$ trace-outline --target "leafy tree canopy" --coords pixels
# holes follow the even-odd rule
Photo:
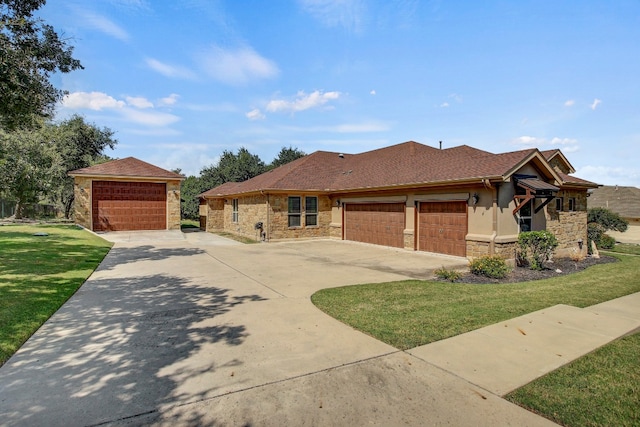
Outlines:
[[[212,188],[227,182],[242,182],[261,174],[266,171],[266,164],[256,155],[251,154],[245,147],[239,149],[236,155],[232,151],[224,150],[218,163],[202,169],[201,174],[201,178],[207,188]]]
[[[72,56],[73,48],[55,32],[54,28],[33,16],[34,12],[45,4],[45,0],[0,0],[0,126],[6,129],[15,129],[21,127],[30,127],[37,124],[37,117],[51,118],[56,104],[65,93],[52,85],[50,81],[51,74],[57,72],[66,73],[82,68],[81,63]]]
[[[282,147],[276,158],[271,163],[268,168],[273,169],[303,157],[307,154],[297,148],[290,147]]]
[[[47,123],[33,129],[20,129],[9,132],[0,129],[0,175],[5,178],[0,185],[0,194],[9,199],[17,202],[16,217],[22,216],[22,206],[46,199],[64,209],[65,216],[69,217],[74,198],[73,179],[67,175],[68,171],[85,167],[108,160],[103,152],[107,147],[113,148],[117,142],[113,137],[113,132],[107,128],[101,129],[94,125],[86,123],[82,117],[74,116],[58,124]]]
[[[606,208],[592,208],[588,210],[587,223],[597,223],[605,230],[603,231],[610,230],[621,232],[627,231],[628,226],[628,222],[616,213]]]

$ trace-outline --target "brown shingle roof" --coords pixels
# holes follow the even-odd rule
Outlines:
[[[618,214],[624,218],[640,218],[640,188],[634,187],[612,186],[603,186],[599,188],[594,189],[587,201],[588,207],[591,208],[599,207],[606,208]]]
[[[128,157],[123,159],[114,160],[93,166],[75,170],[69,172],[69,175],[74,176],[78,175],[114,177],[158,178],[173,179],[178,179],[183,180],[185,177],[174,172],[166,170],[133,157]]]
[[[535,149],[521,150],[507,153],[495,154],[464,145],[441,150],[412,141],[358,154],[346,154],[342,155],[332,152],[318,151],[268,172],[233,186],[222,185],[205,192],[202,196],[220,196],[272,190],[315,191],[343,191],[376,188],[385,188],[427,184],[448,183],[477,180],[478,184],[484,178],[497,179],[505,177],[516,167],[539,152]]]

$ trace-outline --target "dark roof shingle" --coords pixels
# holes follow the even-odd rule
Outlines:
[[[95,176],[132,177],[143,178],[156,178],[175,179],[183,180],[185,177],[174,172],[166,170],[156,166],[133,157],[126,157],[128,158],[114,160],[93,166],[75,170],[68,172],[72,176],[78,175]]]
[[[387,188],[427,184],[481,180],[487,178],[497,179],[505,176],[523,162],[539,152],[535,149],[529,149],[499,154],[495,154],[464,145],[445,149],[438,149],[412,141],[358,154],[341,154],[332,152],[318,151],[275,169],[233,186],[222,185],[205,192],[202,196],[220,196],[272,190],[323,191],[343,191],[376,188]]]

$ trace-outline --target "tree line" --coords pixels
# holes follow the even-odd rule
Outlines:
[[[105,153],[106,148],[114,148],[117,142],[111,129],[86,122],[84,118],[77,115],[60,122],[54,122],[55,106],[68,93],[55,87],[51,82],[51,76],[56,73],[66,73],[84,68],[79,60],[73,57],[73,49],[68,40],[60,37],[52,26],[33,14],[45,4],[46,0],[0,0],[0,197],[16,203],[16,218],[22,218],[27,205],[42,202],[55,205],[69,218],[74,201],[73,180],[67,172],[111,160]],[[277,157],[268,165],[243,147],[237,153],[223,151],[218,163],[203,169],[199,177],[191,176],[183,182],[183,217],[197,218],[197,194],[228,181],[243,181],[304,155],[300,150],[284,147]]]
[[[189,176],[181,184],[181,214],[183,219],[199,219],[199,202],[197,196],[203,192],[227,182],[242,182],[275,168],[307,155],[297,148],[289,147],[282,147],[279,153],[271,163],[267,164],[256,155],[250,153],[246,148],[242,147],[235,153],[228,150],[224,150],[218,162],[202,169],[199,176]],[[181,173],[179,169],[174,172]]]
[[[105,160],[104,149],[113,148],[117,142],[111,130],[88,123],[81,117],[77,115],[58,123],[53,121],[56,105],[66,93],[53,85],[50,80],[53,73],[66,73],[83,68],[79,60],[73,58],[73,48],[66,39],[61,39],[52,26],[33,16],[35,12],[45,4],[45,0],[0,0],[0,177],[0,197],[16,202],[16,217],[21,218],[26,205],[43,201],[58,206],[68,218],[73,202],[73,180],[66,175],[68,171],[89,166]]]

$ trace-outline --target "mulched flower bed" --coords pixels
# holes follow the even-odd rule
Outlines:
[[[617,262],[618,260],[612,256],[601,255],[600,258],[588,257],[581,261],[576,262],[568,258],[559,258],[545,264],[545,269],[539,271],[530,269],[525,267],[515,267],[509,275],[503,279],[494,279],[469,273],[465,273],[461,278],[455,281],[455,283],[488,284],[509,283],[538,280],[557,277],[578,272],[593,265]]]

